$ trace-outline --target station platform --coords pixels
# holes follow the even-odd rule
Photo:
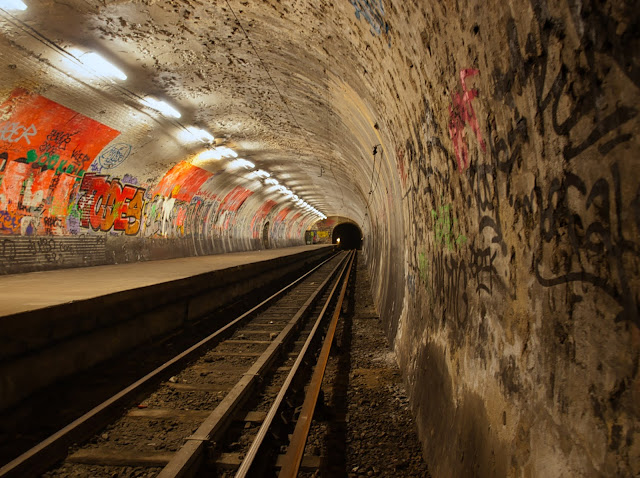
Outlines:
[[[133,263],[15,274],[0,277],[0,410],[4,410],[35,391],[58,380],[108,359],[202,318],[252,292],[282,279],[328,257],[334,249],[332,245],[307,245],[295,247]]]
[[[91,299],[119,292],[157,285],[225,269],[229,269],[321,249],[326,249],[328,245],[306,245],[296,247],[231,253],[194,257],[67,269],[0,276],[0,317],[78,301]]]

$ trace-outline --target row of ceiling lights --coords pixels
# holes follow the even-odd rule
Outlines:
[[[83,69],[91,71],[94,75],[111,79],[123,81],[127,79],[126,74],[106,60],[100,55],[94,52],[87,52],[73,47],[67,51],[73,57],[77,64],[70,60],[66,63],[77,70],[78,63]],[[198,160],[203,161],[230,159],[230,169],[243,169],[252,170],[256,167],[252,162],[238,157],[237,153],[228,147],[215,147],[202,152],[198,156]],[[292,200],[297,206],[326,220],[325,215],[304,201],[287,188],[282,185],[267,172],[263,170],[256,170],[251,173],[251,178],[263,180],[265,184],[272,186],[287,198]],[[181,118],[181,113],[168,103],[153,97],[148,96],[142,99],[142,104],[168,117]],[[190,126],[184,128],[183,140],[195,139],[210,144],[214,142],[214,137],[206,130]],[[27,5],[20,0],[0,0],[0,9],[22,11],[27,9]]]

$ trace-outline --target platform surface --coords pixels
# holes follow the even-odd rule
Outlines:
[[[172,281],[209,272],[273,259],[329,246],[325,245],[307,245],[284,248],[162,260],[37,272],[0,276],[0,317],[75,301],[89,299],[113,293]]]

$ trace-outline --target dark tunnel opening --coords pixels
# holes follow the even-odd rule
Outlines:
[[[340,249],[362,249],[362,233],[359,227],[351,223],[344,223],[334,227],[332,238],[332,243],[338,245]]]

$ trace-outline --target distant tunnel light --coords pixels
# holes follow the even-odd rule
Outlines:
[[[177,118],[181,118],[181,113],[164,101],[158,100],[152,97],[145,97],[142,102],[146,105],[155,110],[167,116]]]
[[[16,10],[23,11],[27,9],[27,5],[21,1],[19,0],[0,0],[0,8],[6,10]]]
[[[190,126],[180,133],[180,138],[186,142],[192,140],[198,140],[204,142],[211,142],[215,139],[210,133],[203,129],[198,128]]]

